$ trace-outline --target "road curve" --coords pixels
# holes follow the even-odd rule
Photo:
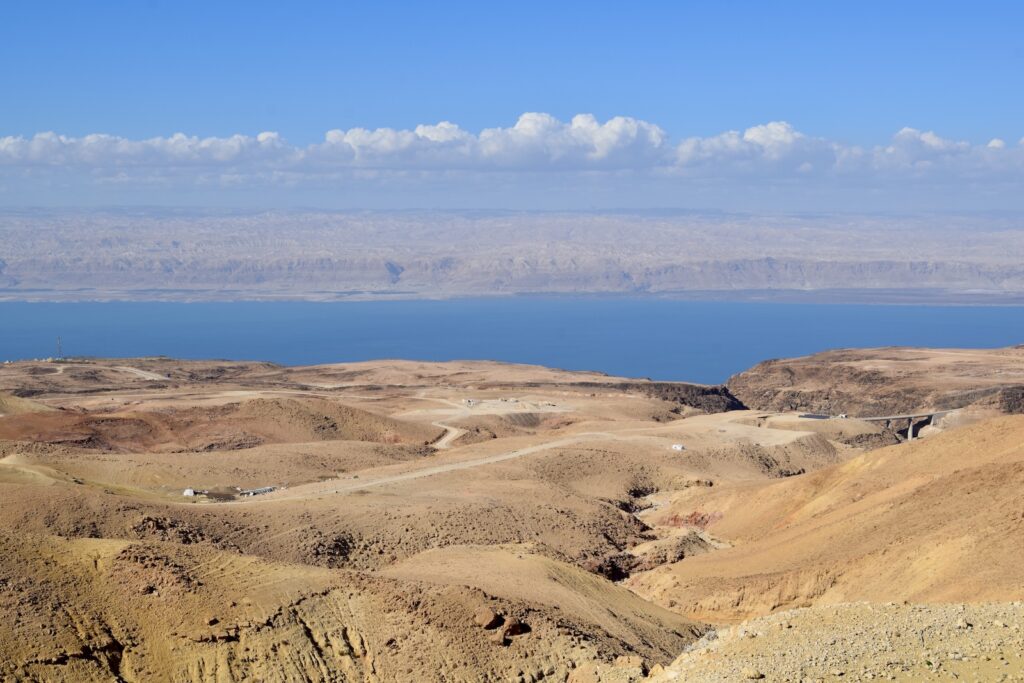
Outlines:
[[[432,425],[446,430],[446,433],[430,446],[438,450],[448,449],[454,441],[466,433],[466,430],[439,422],[433,422]]]

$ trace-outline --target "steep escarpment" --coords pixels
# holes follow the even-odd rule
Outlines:
[[[839,260],[823,262],[808,258],[756,258],[713,260],[649,260],[647,255],[585,254],[533,249],[526,257],[519,250],[501,249],[487,255],[467,255],[456,248],[431,256],[410,253],[402,247],[371,248],[359,255],[279,257],[269,251],[247,260],[230,253],[181,256],[176,254],[123,256],[39,254],[11,261],[7,275],[0,273],[0,284],[27,298],[45,290],[50,296],[62,293],[69,298],[83,298],[83,291],[101,292],[119,298],[210,297],[226,288],[242,298],[321,298],[327,295],[378,294],[382,295],[446,293],[450,295],[528,293],[643,293],[824,290],[861,289],[864,282],[872,282],[878,290],[1007,290],[1016,294],[1024,289],[1024,272],[1019,267],[961,262],[871,260],[867,262]]]
[[[639,394],[673,403],[679,406],[693,408],[708,413],[716,413],[744,409],[744,404],[724,385],[704,385],[679,382],[654,382],[582,382],[575,385],[581,388],[593,388]]]
[[[868,296],[911,299],[944,296],[1019,297],[1024,288],[1019,222],[986,214],[967,217],[900,216],[899,238],[914,244],[914,259],[894,258],[890,245],[896,228],[880,216],[772,216],[687,212],[586,213],[566,212],[222,212],[14,211],[1,214],[8,240],[0,270],[0,285],[11,298],[157,298],[172,299],[223,298],[226,291],[239,298],[346,298],[354,296],[420,296],[563,292],[652,293],[709,292],[806,293],[820,291],[826,298],[844,290],[869,290]],[[962,235],[973,236],[967,249]]]
[[[880,416],[916,413],[925,410],[948,410],[978,405],[1009,413],[1022,411],[1024,388],[1024,346],[1002,349],[934,349],[894,348],[830,351],[800,358],[765,361],[730,378],[727,383],[729,390],[751,409],[777,411],[804,411],[835,415],[843,413],[853,416]]]

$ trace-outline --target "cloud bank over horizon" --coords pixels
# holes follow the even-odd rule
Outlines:
[[[948,139],[935,132],[905,127],[884,142],[866,147],[806,134],[785,121],[774,121],[704,137],[674,138],[655,123],[620,115],[602,122],[585,113],[564,122],[546,113],[525,113],[510,127],[487,128],[475,133],[447,121],[404,129],[329,129],[319,143],[294,146],[276,132],[220,137],[201,137],[182,134],[136,140],[102,133],[74,137],[46,131],[30,137],[0,136],[0,195],[8,205],[28,185],[44,192],[107,186],[163,188],[168,193],[187,188],[279,189],[334,188],[355,184],[406,190],[418,184],[445,188],[449,198],[497,184],[566,182],[577,190],[629,193],[641,183],[654,183],[662,194],[698,187],[723,194],[752,185],[794,187],[802,185],[871,194],[878,187],[890,192],[913,188],[919,197],[941,188],[980,188],[991,195],[1024,182],[1024,140],[1010,141],[995,138],[979,142]],[[1009,205],[1021,200],[1007,197]]]

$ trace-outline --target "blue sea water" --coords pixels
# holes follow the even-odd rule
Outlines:
[[[432,301],[147,303],[0,303],[0,360],[54,356],[56,336],[61,336],[65,355],[122,356],[164,355],[183,358],[260,359],[289,365],[391,358],[431,360],[490,359],[658,379],[718,383],[764,359],[802,355],[833,348],[902,345],[945,347],[995,347],[1024,343],[1024,307],[912,306],[705,302],[652,299],[548,298],[511,298]]]

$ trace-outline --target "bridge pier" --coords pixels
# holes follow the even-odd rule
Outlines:
[[[939,419],[951,412],[949,409],[944,411],[924,412],[906,415],[897,415],[862,417],[856,418],[864,421],[884,424],[886,429],[895,429],[899,435],[904,432],[898,427],[902,424],[903,420],[907,420],[906,441],[911,441],[915,439],[915,427],[919,427],[918,431],[929,425],[936,425]],[[920,420],[919,425],[915,425],[915,420]],[[920,439],[920,433],[916,437]]]
[[[899,427],[905,419],[908,423],[906,429],[906,441],[912,441],[916,438],[920,438],[920,434],[915,435],[915,427],[918,432],[924,427],[937,424],[938,420],[952,411],[946,410],[934,412],[924,412],[907,415],[895,415],[857,418],[865,421],[884,424],[886,429],[894,429],[900,433],[904,432]],[[915,424],[915,420],[919,420],[919,424]]]

